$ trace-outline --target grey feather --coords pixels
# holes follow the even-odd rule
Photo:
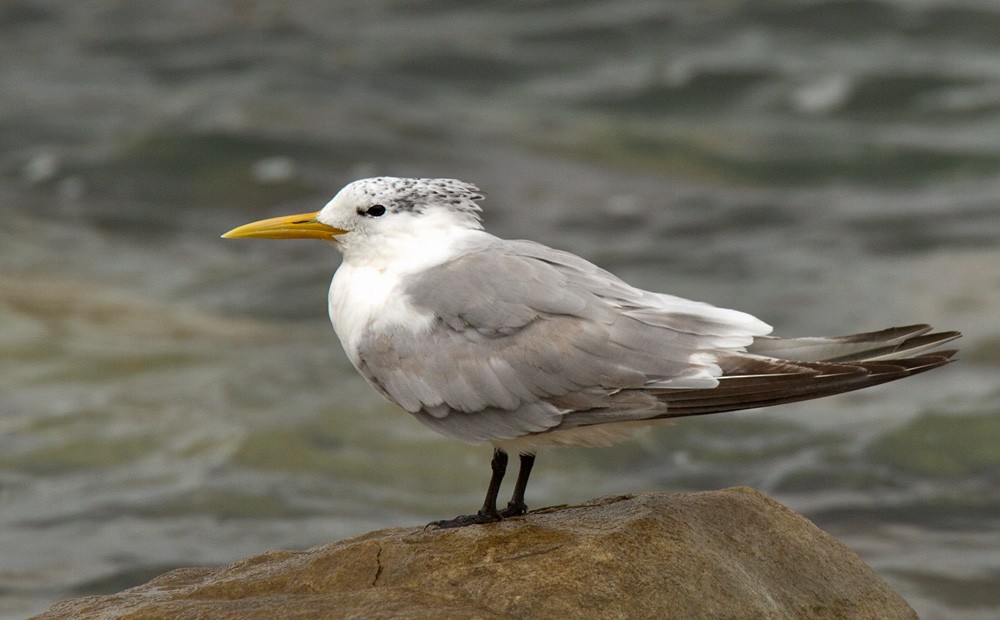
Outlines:
[[[748,352],[786,359],[804,361],[840,361],[886,359],[917,355],[960,337],[958,332],[927,333],[932,329],[930,325],[918,324],[844,336],[832,337],[784,338],[760,337],[748,348]]]
[[[703,388],[714,386],[721,371],[710,358],[694,359],[694,355],[748,344],[768,327],[741,313],[714,308],[702,318],[691,313],[703,305],[676,299],[680,312],[668,311],[675,299],[638,290],[578,257],[528,242],[497,242],[411,277],[403,293],[414,307],[435,317],[430,330],[415,333],[401,328],[369,331],[358,345],[359,370],[384,394],[440,432],[471,442],[509,438],[553,428],[574,411],[614,407],[619,416],[651,416],[664,411],[654,399],[608,395],[649,387]]]
[[[468,442],[501,441],[603,424],[614,424],[766,406],[844,392],[901,378],[947,363],[952,352],[924,353],[958,336],[957,332],[929,333],[929,326],[918,325],[832,338],[781,339],[765,336],[770,328],[747,314],[637,289],[579,257],[530,242],[491,239],[454,259],[410,276],[401,293],[416,310],[433,318],[429,329],[413,331],[401,326],[367,330],[358,346],[359,369],[377,389],[438,432]]]

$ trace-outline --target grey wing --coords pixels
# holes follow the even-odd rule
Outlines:
[[[718,352],[741,350],[770,328],[747,314],[636,289],[578,257],[533,243],[499,241],[414,276],[403,292],[414,307],[434,317],[430,328],[416,333],[401,327],[367,334],[359,346],[359,370],[384,394],[441,433],[470,442],[508,439],[557,427],[573,412],[603,410],[609,421],[635,420],[662,414],[665,406],[652,397],[614,398],[625,389],[646,387],[686,389],[715,387],[722,372],[715,357]]]

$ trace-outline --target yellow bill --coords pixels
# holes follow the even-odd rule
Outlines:
[[[285,216],[257,221],[238,227],[223,234],[222,238],[264,238],[279,239],[298,238],[331,239],[348,231],[321,223],[316,218],[318,212]]]

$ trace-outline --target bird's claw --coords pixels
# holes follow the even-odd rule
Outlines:
[[[504,510],[482,511],[469,515],[461,515],[452,519],[433,521],[424,528],[444,529],[455,528],[488,523],[498,522],[511,517],[521,516],[527,514],[527,505],[523,502],[519,502],[511,501]]]
[[[502,518],[506,518],[520,516],[527,514],[528,510],[527,505],[523,502],[517,502],[513,500],[508,503],[507,507],[499,512],[499,513]]]
[[[455,528],[487,523],[498,522],[504,519],[504,514],[499,511],[482,511],[469,515],[461,515],[452,519],[435,521],[429,523],[427,527],[438,529],[444,529]]]

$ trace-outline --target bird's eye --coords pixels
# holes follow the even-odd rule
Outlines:
[[[386,211],[385,207],[381,205],[373,205],[366,210],[365,213],[370,216],[377,217],[384,215]]]

